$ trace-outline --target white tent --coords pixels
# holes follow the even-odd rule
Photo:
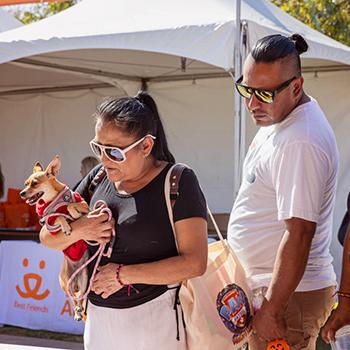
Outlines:
[[[0,8],[0,32],[6,31],[12,29],[22,26],[23,24],[6,11]]]
[[[93,136],[93,122],[90,117],[96,104],[103,96],[132,94],[142,87],[147,87],[158,103],[169,138],[170,145],[178,160],[189,164],[196,170],[209,203],[215,212],[229,212],[233,201],[233,180],[234,90],[232,77],[234,73],[235,0],[180,0],[176,1],[152,0],[145,2],[141,0],[86,0],[61,13],[31,25],[0,34],[0,115],[3,134],[1,140],[1,159],[8,185],[19,187],[37,159],[47,162],[54,154],[59,153],[63,159],[62,179],[71,184],[78,179],[79,160],[89,152],[88,142]],[[336,132],[341,153],[342,163],[336,218],[337,226],[345,208],[345,192],[350,182],[350,175],[345,172],[350,162],[346,149],[349,103],[346,94],[350,78],[350,49],[302,24],[266,1],[242,0],[241,35],[242,51],[248,50],[258,38],[274,33],[291,34],[296,32],[304,35],[311,48],[304,56],[303,65],[307,92],[319,99]],[[249,140],[256,129],[250,124],[245,136]]]
[[[179,0],[175,2],[156,0],[145,2],[141,0],[101,0],[97,3],[93,0],[86,0],[73,7],[52,17],[33,24],[25,29],[19,29],[1,36],[1,48],[5,51],[0,60],[2,62],[44,53],[71,50],[112,48],[164,53],[191,58],[228,70],[233,69],[233,50],[235,22],[235,0]],[[350,63],[350,51],[343,45],[309,28],[265,0],[260,1],[244,0],[242,4],[242,20],[247,23],[249,35],[248,40],[250,46],[261,36],[278,32],[286,34],[297,32],[306,36],[310,45],[310,50],[304,57],[329,60],[345,64]],[[5,44],[12,41],[11,45]]]

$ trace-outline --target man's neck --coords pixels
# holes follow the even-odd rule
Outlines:
[[[311,100],[309,96],[305,94],[304,90],[303,92],[300,99],[299,100],[293,109],[294,109],[301,105],[305,103],[310,102],[310,100]]]
[[[300,98],[294,106],[289,112],[286,117],[282,120],[280,121],[283,121],[288,118],[291,113],[299,106],[306,103],[311,101],[310,97],[308,95],[307,96],[303,90],[301,97]]]

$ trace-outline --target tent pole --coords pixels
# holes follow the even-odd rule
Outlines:
[[[240,183],[242,180],[242,175],[243,165],[246,153],[246,129],[247,111],[244,103],[244,99],[240,97],[240,154],[239,173],[239,177]],[[247,55],[247,30],[248,30],[246,21],[242,20],[241,25],[241,38],[240,42],[241,46],[240,56],[241,60],[241,70],[243,70],[242,67]]]
[[[241,109],[241,98],[236,89],[234,89],[234,147],[233,151],[234,159],[234,181],[233,185],[234,189],[234,199],[236,198],[239,190],[241,179],[241,168],[242,164],[241,157],[241,120],[242,116]],[[234,53],[234,77],[236,81],[241,74],[241,0],[236,0],[236,18],[235,22],[236,26],[235,30]]]

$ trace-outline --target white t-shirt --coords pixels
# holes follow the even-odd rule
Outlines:
[[[335,285],[335,275],[329,248],[331,240],[333,215],[338,169],[338,151],[333,131],[317,102],[312,97],[310,102],[301,105],[294,109],[287,118],[277,124],[260,128],[251,144],[244,163],[242,184],[230,216],[228,231],[228,240],[242,263],[254,288],[263,285],[268,286],[271,279],[276,255],[281,240],[286,228],[284,220],[295,217],[318,223],[313,240],[306,269],[297,291],[315,290]]]

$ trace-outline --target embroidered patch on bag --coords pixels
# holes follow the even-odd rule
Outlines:
[[[242,288],[235,284],[228,285],[222,290],[218,294],[216,303],[218,312],[220,317],[224,324],[233,334],[232,340],[234,344],[241,342],[248,334],[251,328],[252,314],[248,299],[245,293]]]

